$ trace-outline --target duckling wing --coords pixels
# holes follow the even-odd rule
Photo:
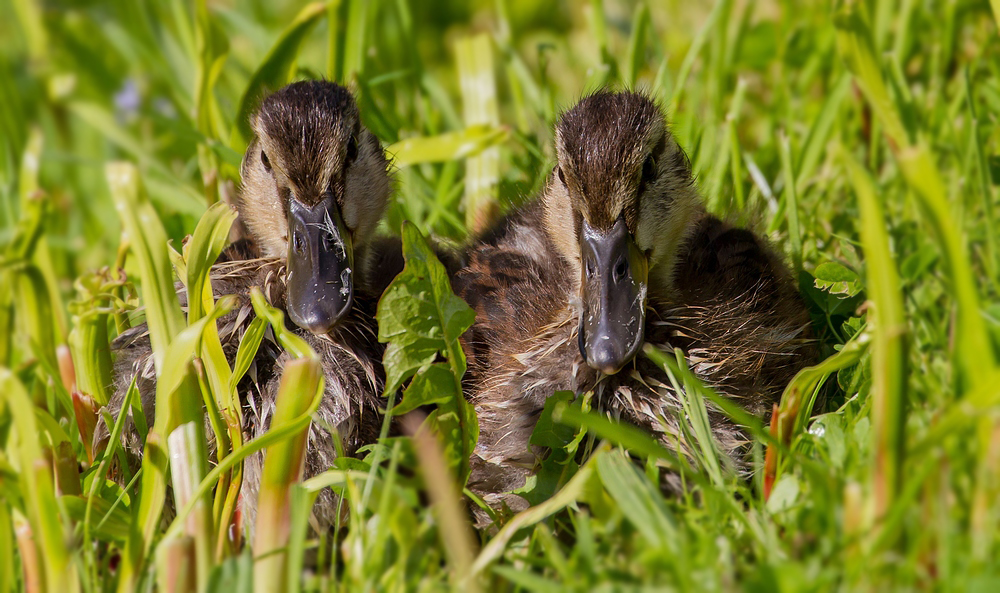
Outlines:
[[[690,239],[675,271],[676,298],[657,307],[659,316],[653,338],[675,344],[686,351],[693,369],[700,377],[756,414],[765,414],[777,402],[783,389],[798,370],[815,361],[816,351],[807,311],[790,272],[779,256],[764,239],[745,229],[732,227],[713,217],[705,216]]]

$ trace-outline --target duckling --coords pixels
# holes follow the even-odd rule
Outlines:
[[[347,89],[327,81],[304,81],[290,84],[264,99],[250,123],[255,136],[248,146],[241,167],[242,184],[237,202],[239,216],[249,236],[226,248],[212,272],[214,293],[238,295],[242,307],[219,320],[219,336],[230,363],[253,316],[248,291],[258,285],[272,305],[282,309],[298,334],[321,356],[325,379],[325,392],[309,433],[304,472],[306,479],[331,467],[340,443],[348,456],[377,438],[381,420],[376,412],[384,383],[380,361],[383,349],[378,342],[374,314],[379,296],[403,265],[397,240],[373,237],[387,204],[391,186],[387,158],[377,138],[362,126],[355,101]],[[135,376],[148,424],[153,423],[155,379],[148,333],[143,325],[116,339],[115,396],[108,407],[116,417],[129,384]],[[255,376],[245,379],[239,390],[245,402],[243,430],[249,439],[260,435],[269,428],[282,367],[288,356],[265,339],[255,359]],[[263,459],[262,452],[245,460],[241,498],[245,525],[252,531]],[[336,506],[332,492],[326,490],[314,508],[315,528],[322,530],[334,523]],[[129,425],[123,445],[137,459],[143,447],[134,428]],[[106,427],[95,439],[107,439]],[[334,429],[341,442],[335,444]]]
[[[643,93],[602,91],[585,98],[561,116],[556,126],[557,163],[539,197],[507,216],[466,248],[467,266],[456,274],[456,290],[476,311],[477,319],[465,343],[470,362],[469,400],[476,406],[481,435],[472,462],[470,488],[495,506],[504,503],[518,511],[526,502],[507,493],[521,486],[542,451],[528,443],[546,399],[559,390],[593,394],[593,405],[610,416],[648,430],[670,448],[684,441],[677,418],[682,405],[664,372],[638,353],[645,341],[668,350],[682,347],[697,377],[760,417],[768,413],[795,372],[812,361],[809,317],[786,267],[764,239],[707,214],[696,189],[689,160],[670,132],[660,109]],[[709,414],[715,440],[739,468],[748,440],[743,430],[714,410]]]

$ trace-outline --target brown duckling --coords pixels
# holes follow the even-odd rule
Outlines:
[[[697,376],[756,415],[766,415],[791,377],[814,357],[807,312],[783,263],[763,239],[705,213],[687,158],[667,128],[663,113],[649,98],[636,92],[604,92],[589,96],[561,116],[556,127],[557,164],[539,198],[507,216],[467,248],[467,266],[456,275],[456,290],[476,310],[477,320],[467,339],[471,373],[469,397],[476,407],[481,429],[469,486],[493,504],[505,502],[516,510],[524,506],[523,500],[504,493],[521,486],[540,453],[528,440],[547,398],[557,391],[593,392],[594,408],[656,434],[670,449],[684,443],[677,418],[682,405],[664,372],[638,353],[645,341],[665,349],[683,348]],[[709,414],[716,443],[740,466],[748,440],[743,430],[714,410]]]
[[[338,435],[346,455],[376,440],[381,422],[377,410],[384,383],[381,362],[383,348],[378,342],[374,316],[378,298],[403,265],[397,240],[374,238],[376,227],[386,207],[390,191],[389,164],[377,138],[362,126],[356,103],[347,89],[327,81],[304,81],[288,85],[264,99],[250,123],[255,135],[246,152],[241,167],[242,185],[236,207],[249,236],[227,248],[212,271],[213,290],[218,295],[239,295],[243,307],[219,320],[219,335],[230,363],[253,315],[249,300],[250,287],[260,286],[271,304],[285,311],[295,330],[321,356],[325,377],[325,392],[310,431],[304,474],[305,479],[330,468],[338,452],[332,430]],[[257,353],[254,370],[239,388],[245,404],[243,429],[248,439],[261,435],[269,426],[285,354],[266,339]],[[123,334],[116,340],[115,393],[109,408],[116,417],[131,379],[136,378],[148,424],[152,424],[155,377],[145,325]],[[253,529],[263,453],[246,459],[241,497],[245,525]],[[336,505],[332,492],[325,490],[314,508],[315,527],[323,530],[334,522]],[[126,432],[124,445],[136,460],[143,450],[134,427]],[[95,439],[107,438],[106,427]]]

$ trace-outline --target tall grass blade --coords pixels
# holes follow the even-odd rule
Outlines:
[[[185,523],[185,532],[179,541],[191,541],[194,563],[191,568],[194,572],[198,590],[203,591],[207,585],[212,559],[213,546],[215,538],[211,512],[211,506],[205,497],[195,497],[196,489],[206,473],[206,465],[207,457],[203,422],[200,417],[192,421],[185,422],[173,430],[168,438],[168,448],[171,453],[171,474],[175,504],[181,506],[193,501],[193,511]],[[173,568],[160,563],[159,572]],[[189,365],[187,372],[193,374],[193,365]]]
[[[184,327],[185,323],[174,287],[173,274],[167,252],[167,237],[159,218],[142,187],[137,168],[128,162],[108,163],[105,173],[118,213],[122,220],[124,237],[129,243],[139,267],[143,288],[143,296],[146,306],[146,316],[156,369],[159,373],[164,365],[164,357],[170,342]]]
[[[497,128],[500,124],[492,45],[489,35],[482,34],[461,39],[456,44],[456,54],[458,71],[463,100],[463,118],[467,127],[482,126]],[[466,226],[474,234],[486,228],[498,214],[497,195],[500,156],[499,147],[494,146],[484,149],[480,154],[466,158],[465,201]]]
[[[977,287],[965,244],[951,214],[945,188],[926,142],[914,139],[904,125],[898,109],[891,98],[876,59],[866,18],[858,3],[843,4],[836,17],[838,46],[857,82],[884,130],[904,177],[911,188],[941,248],[957,307],[956,339],[953,359],[961,370],[962,381],[972,387],[978,385],[984,369],[992,369],[997,363],[981,318]]]
[[[626,69],[622,77],[627,88],[635,88],[638,81],[639,74],[646,62],[646,44],[651,24],[651,20],[649,10],[646,4],[639,4],[634,13],[631,28],[631,34],[625,61]]]
[[[262,472],[254,544],[254,591],[285,591],[288,583],[288,541],[291,531],[291,489],[300,479],[309,429],[308,425],[267,449]],[[291,361],[284,368],[276,400],[272,426],[281,427],[310,410],[311,405],[323,387],[322,368],[317,358],[304,358]]]
[[[11,509],[6,500],[0,503],[0,593],[10,593],[14,591],[17,583],[16,572],[14,526]]]
[[[904,430],[906,422],[908,361],[907,352],[909,328],[904,313],[902,292],[899,277],[889,245],[889,239],[882,207],[878,200],[874,183],[860,164],[845,151],[844,160],[858,199],[861,212],[861,235],[867,262],[867,288],[872,305],[869,311],[869,326],[872,332],[873,403],[872,408],[874,466],[873,471],[874,517],[879,520],[888,512],[899,493],[904,469]]]
[[[586,489],[596,472],[595,465],[602,455],[607,454],[607,449],[602,449],[594,454],[565,485],[562,489],[544,502],[521,512],[508,522],[482,549],[472,566],[471,572],[473,576],[480,574],[502,556],[513,537],[521,530],[542,521],[570,505],[584,498]]]
[[[424,481],[440,523],[440,532],[449,561],[453,568],[452,582],[456,588],[472,592],[479,592],[479,584],[477,579],[471,577],[470,570],[475,550],[471,528],[463,511],[459,495],[460,490],[455,483],[455,476],[450,472],[437,437],[422,427],[421,413],[415,412],[403,418],[404,429],[412,434]]]
[[[52,466],[47,462],[38,438],[40,433],[36,424],[35,409],[29,396],[20,382],[9,369],[0,368],[0,392],[6,394],[8,409],[17,428],[17,459],[19,466],[19,484],[24,496],[27,517],[34,537],[46,590],[73,592],[79,590],[79,582],[76,569],[76,564],[72,562],[71,553],[67,546],[66,529],[60,522],[61,513],[55,497],[55,485],[53,481]]]
[[[239,101],[234,127],[230,140],[230,147],[241,152],[253,135],[250,126],[249,117],[263,96],[278,89],[291,81],[302,42],[326,11],[326,5],[315,1],[303,7],[293,21],[281,34],[251,78]]]

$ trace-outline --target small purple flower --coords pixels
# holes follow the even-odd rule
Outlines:
[[[133,78],[128,78],[119,92],[115,94],[113,100],[115,107],[117,117],[121,120],[126,121],[135,117],[138,113],[141,102],[141,98],[137,84]]]

